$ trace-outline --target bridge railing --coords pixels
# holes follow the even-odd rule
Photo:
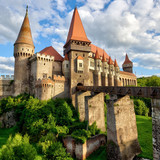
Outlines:
[[[111,94],[122,95],[120,96],[128,95],[132,96],[143,97],[155,99],[159,99],[160,97],[160,87],[125,87],[119,86],[121,87],[117,86],[119,87],[111,86],[77,86],[77,91],[89,91],[96,92],[98,93],[103,92]]]

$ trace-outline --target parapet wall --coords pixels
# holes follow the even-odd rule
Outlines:
[[[65,77],[63,76],[57,75],[53,75],[53,80],[56,81],[65,81]]]
[[[102,135],[97,135],[90,138],[83,144],[79,143],[76,143],[74,139],[73,138],[69,136],[63,139],[64,146],[67,148],[67,152],[69,152],[72,156],[75,155],[77,159],[82,160],[84,160],[91,154],[95,151],[101,146],[102,146],[106,144],[106,136],[101,134]]]
[[[0,78],[0,80],[14,80],[14,75],[1,75]]]

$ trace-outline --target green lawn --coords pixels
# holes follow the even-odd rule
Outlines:
[[[150,117],[146,117],[137,115],[136,118],[137,122],[138,134],[138,138],[142,151],[142,153],[138,156],[146,158],[153,159],[153,155],[152,140],[152,119]]]
[[[137,121],[138,135],[139,142],[142,150],[142,153],[138,156],[146,158],[153,159],[152,146],[152,119],[148,117],[140,116],[136,116]],[[106,160],[106,147],[104,146],[105,147],[101,147],[95,152],[86,159],[88,160]],[[9,135],[14,133],[14,128],[9,128],[11,129],[0,129],[0,147],[5,144],[9,136]]]

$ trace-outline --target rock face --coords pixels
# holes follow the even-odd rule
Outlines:
[[[0,128],[10,128],[16,125],[16,123],[15,114],[13,110],[2,114],[0,117]]]

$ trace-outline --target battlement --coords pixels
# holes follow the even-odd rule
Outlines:
[[[56,81],[65,81],[65,77],[60,75],[53,75],[53,80]]]
[[[54,85],[54,84],[53,80],[46,78],[48,79],[38,79],[36,83],[36,87],[49,87]]]
[[[14,53],[14,57],[20,57],[18,56],[28,57],[32,57],[33,55],[33,54],[25,52],[17,52],[19,53]]]
[[[47,61],[51,62],[49,61],[54,61],[54,56],[47,55],[39,53],[37,53],[33,55],[30,59],[30,61],[34,61],[35,60],[49,62]]]
[[[14,75],[1,75],[0,78],[0,80],[14,80]]]

